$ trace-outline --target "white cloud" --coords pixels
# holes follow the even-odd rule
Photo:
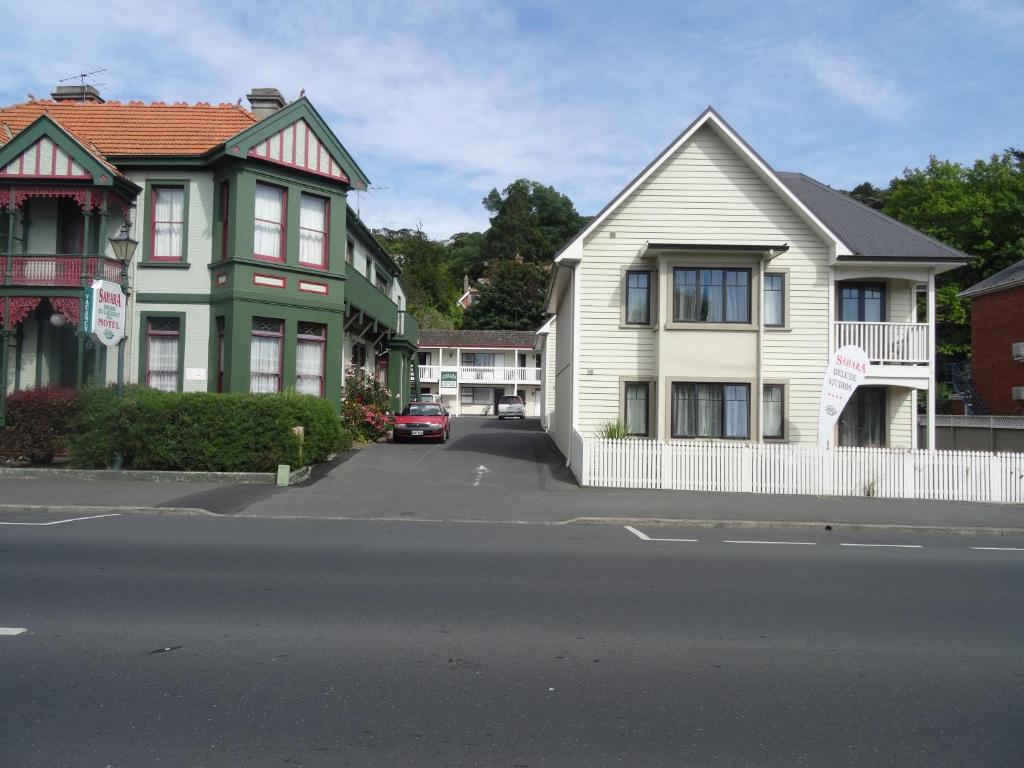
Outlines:
[[[837,51],[820,42],[807,42],[798,47],[799,60],[820,85],[837,97],[876,117],[896,121],[906,113],[907,96],[898,85],[880,75],[862,60],[850,54]]]

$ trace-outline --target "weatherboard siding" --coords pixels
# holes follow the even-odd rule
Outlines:
[[[756,329],[747,332],[629,329],[620,327],[623,269],[642,262],[636,256],[646,242],[727,244],[789,244],[789,251],[775,259],[767,270],[789,270],[789,329],[765,332],[763,343],[763,378],[789,381],[791,435],[799,441],[814,441],[821,378],[828,355],[829,248],[782,197],[709,127],[700,130],[585,239],[578,277],[581,291],[581,313],[579,334],[579,427],[583,436],[595,436],[603,424],[620,416],[620,381],[624,378],[655,378],[736,380],[738,369],[756,378]],[[669,401],[668,387],[658,386],[652,425],[664,424]],[[663,318],[671,315],[671,278],[666,272],[658,298]],[[756,264],[752,268],[752,315],[760,317]],[[751,350],[740,353],[745,359],[723,359],[720,348]],[[704,261],[710,266],[730,258],[710,252]],[[751,411],[760,406],[758,393],[752,392]],[[641,264],[657,265],[660,259],[646,258]],[[670,270],[663,257],[661,270]]]
[[[555,407],[554,424],[552,430],[557,447],[566,458],[570,455],[573,425],[572,420],[573,398],[573,356],[577,335],[574,328],[573,303],[573,294],[576,289],[576,281],[579,275],[574,275],[567,288],[563,292],[556,307],[556,315],[559,319],[560,328],[555,341],[556,346],[555,379]],[[581,410],[585,403],[581,394]]]

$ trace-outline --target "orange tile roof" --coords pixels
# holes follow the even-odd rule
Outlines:
[[[0,108],[0,146],[8,141],[4,125],[15,135],[46,113],[86,146],[92,145],[105,156],[200,156],[258,121],[251,113],[238,105],[199,103],[195,105],[133,102],[123,103],[114,101],[103,103],[60,102],[37,100]]]

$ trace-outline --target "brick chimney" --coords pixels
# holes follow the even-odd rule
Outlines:
[[[84,102],[101,104],[105,102],[98,91],[93,85],[59,85],[51,95],[52,100],[59,102]]]
[[[286,102],[277,88],[253,88],[251,92],[247,94],[247,98],[251,106],[251,111],[257,119],[262,119],[272,114],[285,106]]]

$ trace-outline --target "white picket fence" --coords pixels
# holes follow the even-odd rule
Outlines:
[[[583,438],[574,429],[571,468],[582,486],[837,496],[850,496],[1014,503],[1024,503],[1024,454],[992,453],[957,451],[916,451],[872,448],[840,448],[824,450],[812,445],[711,442],[662,443],[655,440]]]

